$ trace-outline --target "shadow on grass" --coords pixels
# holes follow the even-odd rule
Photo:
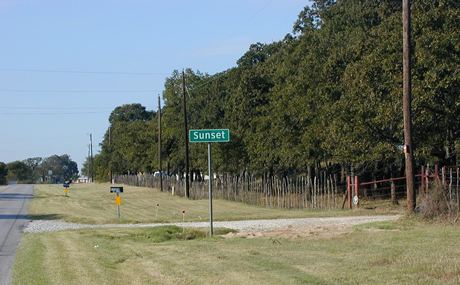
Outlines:
[[[59,214],[40,214],[36,215],[27,215],[27,217],[31,220],[57,220],[62,219],[63,216]]]
[[[47,199],[59,197],[65,197],[65,194],[58,193],[55,193],[51,194],[47,194],[35,195],[34,194],[33,199]],[[67,195],[70,196],[70,193]]]
[[[33,197],[33,195],[32,194],[28,194],[12,193],[0,193],[0,200],[15,200],[32,199]]]
[[[21,214],[17,215],[11,214],[0,214],[0,220],[17,220],[15,219],[22,220],[57,220],[62,218],[62,216],[57,214],[53,214],[33,215],[25,215]]]

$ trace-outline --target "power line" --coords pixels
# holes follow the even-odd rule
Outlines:
[[[83,110],[87,111],[91,110],[96,111],[94,110],[103,111],[109,111],[113,109],[111,109],[100,107],[33,107],[13,106],[0,106],[0,110],[4,109],[5,110],[35,110],[39,111],[44,110],[42,111],[57,110],[69,110],[73,111],[78,110]]]
[[[163,90],[151,90],[153,89],[145,90],[55,90],[23,89],[0,89],[0,92],[5,92],[26,93],[148,93],[161,91]]]
[[[157,75],[159,76],[170,75],[169,73],[159,72],[141,72],[119,71],[98,71],[76,70],[62,70],[56,69],[58,70],[52,69],[31,69],[25,68],[27,69],[11,68],[0,68],[1,73],[2,72],[22,72],[45,73],[56,73],[79,74],[90,74],[123,75]]]
[[[0,112],[0,116],[3,115],[13,115],[11,116],[18,115],[62,115],[73,115],[92,114],[106,114],[111,111],[106,111],[108,112],[52,112],[54,113],[48,112],[12,112],[4,113]]]

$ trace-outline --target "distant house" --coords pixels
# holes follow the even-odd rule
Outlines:
[[[81,176],[75,181],[73,182],[75,183],[89,183],[89,178],[85,176]]]

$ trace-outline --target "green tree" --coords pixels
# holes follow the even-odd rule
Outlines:
[[[2,162],[0,162],[0,185],[6,185],[8,183],[7,178],[8,172],[8,168],[6,164]]]
[[[153,113],[146,110],[146,108],[140,104],[136,103],[137,104],[128,104],[117,107],[112,112],[109,118],[109,122],[112,124],[115,122],[122,122],[143,121],[147,121],[151,119],[153,115]]]
[[[23,162],[19,161],[13,161],[15,162],[8,163],[7,168],[8,166],[8,177],[7,177],[9,181],[15,181],[18,183],[34,183],[32,170],[28,165]]]
[[[155,169],[157,164],[155,159],[157,151],[155,146],[156,140],[157,126],[155,120],[156,112],[147,111],[145,107],[139,104],[127,104],[114,109],[110,116],[109,121],[110,125],[101,144],[101,152],[94,157],[94,169],[97,181],[108,181],[110,176],[110,172],[117,174],[122,174],[144,172],[151,172]],[[89,172],[89,163],[87,160],[83,167],[84,173]]]
[[[52,173],[50,177],[52,183],[62,183],[69,180],[75,180],[78,176],[78,172],[79,174],[77,163],[71,159],[69,155],[66,154],[62,155],[54,155],[44,159],[40,167],[41,167],[43,173],[47,173],[44,175],[48,175],[49,171]]]
[[[252,43],[233,68],[211,75],[185,69],[189,128],[230,128],[232,139],[230,143],[214,145],[214,168],[221,173],[241,174],[246,171],[256,174],[266,173],[284,176],[315,172],[325,168],[334,171],[353,165],[357,173],[374,176],[382,171],[396,175],[403,167],[401,146],[403,141],[401,101],[402,69],[401,1],[389,0],[375,1],[371,0],[349,1],[315,0],[301,11],[292,32],[279,41],[268,44]],[[422,1],[413,2],[413,94],[415,159],[418,164],[437,161],[447,164],[455,164],[460,146],[460,107],[459,103],[460,75],[458,69],[460,58],[460,7],[456,0]],[[110,170],[119,174],[155,171],[157,167],[157,128],[155,112],[148,111],[140,104],[118,106],[110,115],[111,140],[108,131],[102,143],[102,150],[95,164],[101,177],[107,177]],[[184,143],[182,74],[176,70],[165,81],[163,116],[163,154],[168,172],[179,174],[184,172]],[[206,144],[191,144],[190,149],[190,170],[200,174],[206,168]]]
[[[32,181],[37,182],[42,175],[40,166],[43,160],[43,158],[39,157],[35,157],[31,158],[28,158],[22,161],[32,170],[32,178],[31,176]]]

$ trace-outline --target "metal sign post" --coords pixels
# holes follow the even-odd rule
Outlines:
[[[213,176],[212,169],[212,164],[211,147],[211,143],[208,143],[208,171],[209,179],[208,183],[209,197],[209,207],[210,227],[210,235],[212,238],[213,234],[213,212],[212,193],[212,180]]]
[[[208,143],[208,172],[209,178],[208,182],[209,202],[209,208],[210,230],[210,236],[212,237],[214,232],[213,229],[213,218],[212,183],[213,178],[212,167],[212,158],[211,143],[222,142],[230,142],[230,133],[229,129],[202,129],[200,130],[189,130],[189,141],[192,143]]]
[[[65,196],[68,197],[69,188],[70,186],[70,182],[67,181],[63,184]]]
[[[111,187],[110,190],[111,193],[116,193],[115,202],[117,206],[117,215],[119,221],[121,217],[120,209],[121,201],[121,196],[118,194],[123,193],[123,187]]]
[[[120,219],[120,210],[121,198],[117,192],[116,197],[115,201],[116,199],[117,208],[117,215],[119,221]]]

